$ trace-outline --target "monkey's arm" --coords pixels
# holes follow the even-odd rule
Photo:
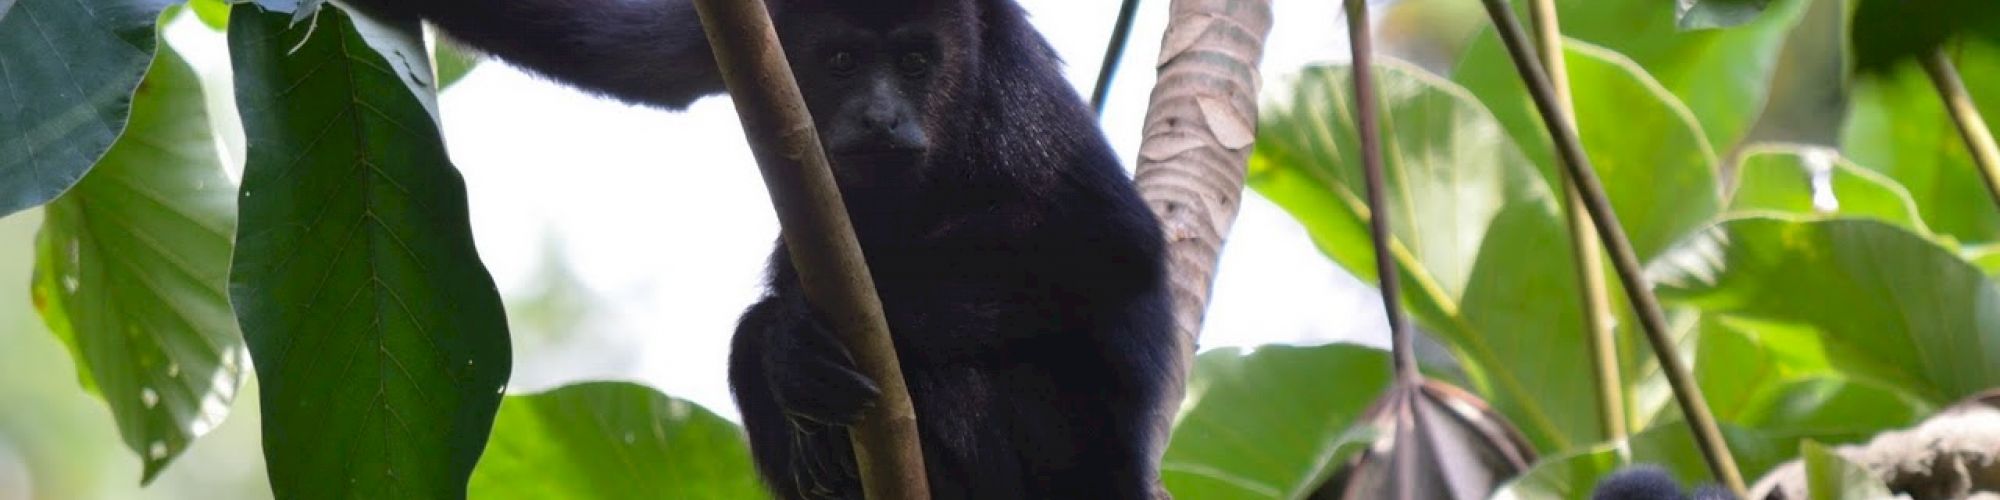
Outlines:
[[[373,12],[420,16],[459,41],[525,69],[585,90],[628,101],[681,110],[697,98],[725,91],[696,11],[688,0],[344,0]]]

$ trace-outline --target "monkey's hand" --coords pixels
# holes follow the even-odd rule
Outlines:
[[[873,407],[879,396],[879,390],[874,382],[859,370],[848,351],[836,339],[833,332],[815,311],[807,315],[812,319],[799,322],[798,327],[773,333],[765,361],[765,366],[777,404],[789,417],[819,424],[844,427],[858,421],[864,412]]]

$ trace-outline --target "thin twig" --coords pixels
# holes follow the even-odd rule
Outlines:
[[[1140,0],[1124,0],[1114,25],[1096,81],[1090,102],[1095,114],[1102,115],[1108,96],[1108,92],[1126,47]]]
[[[1591,224],[1586,208],[1567,171],[1559,169],[1563,186],[1565,214],[1577,276],[1582,308],[1584,335],[1590,349],[1596,384],[1600,425],[1607,440],[1621,444],[1628,434],[1625,420],[1623,386],[1619,371],[1609,294],[1602,266],[1602,251],[1598,243],[1598,234]],[[1565,117],[1573,123],[1574,115],[1558,15],[1554,0],[1533,0],[1531,11],[1539,53]],[[1616,447],[1620,460],[1629,460],[1629,448],[1622,445]]]
[[[1637,315],[1656,356],[1713,475],[1740,498],[1745,496],[1744,483],[1718,426],[1687,366],[1669,337],[1663,311],[1631,245],[1578,139],[1574,126],[1565,113],[1546,74],[1532,52],[1528,38],[1506,0],[1482,0],[1555,145],[1563,167],[1568,171],[1625,288],[1627,297]]]
[[[865,494],[871,500],[926,500],[929,496],[914,411],[872,280],[820,142],[762,0],[696,0],[695,5],[780,220],[783,236],[809,301],[820,308],[860,367],[882,390],[877,405],[850,429]]]
[[[1923,66],[1948,110],[1962,138],[1996,205],[2000,205],[2000,149],[1966,88],[1954,65],[1942,47],[1923,57]]]
[[[1400,304],[1400,287],[1398,270],[1389,243],[1392,238],[1391,222],[1384,198],[1386,190],[1382,164],[1378,109],[1372,63],[1373,53],[1368,14],[1367,0],[1345,0],[1349,31],[1355,104],[1355,119],[1365,180],[1371,239],[1373,244],[1380,291],[1392,338],[1393,364],[1397,377],[1406,382],[1420,381],[1421,377],[1415,357],[1412,336]]]

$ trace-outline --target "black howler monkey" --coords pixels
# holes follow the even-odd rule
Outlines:
[[[939,499],[1134,499],[1148,497],[1157,474],[1155,413],[1164,394],[1173,355],[1161,232],[1074,89],[1062,78],[1057,57],[1014,0],[769,0],[778,33],[829,153],[875,280],[917,411],[932,494]],[[695,12],[687,0],[346,0],[365,7],[422,16],[456,39],[549,78],[619,99],[674,109],[724,89]],[[782,498],[861,498],[845,428],[878,394],[807,303],[782,243],[771,258],[768,294],[745,313],[733,342],[729,375],[761,474]]]

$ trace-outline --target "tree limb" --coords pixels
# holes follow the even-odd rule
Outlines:
[[[863,372],[881,388],[880,400],[850,431],[864,489],[870,500],[921,500],[930,498],[914,411],[872,279],[822,147],[762,0],[695,0],[695,4],[779,218],[785,240],[809,301],[822,311]]]

